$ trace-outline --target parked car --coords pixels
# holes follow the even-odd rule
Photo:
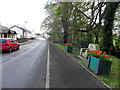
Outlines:
[[[0,38],[0,51],[6,51],[11,52],[13,50],[19,50],[20,46],[20,45],[17,41],[10,38]]]

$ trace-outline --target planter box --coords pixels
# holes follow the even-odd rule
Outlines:
[[[100,75],[109,75],[110,71],[111,65],[112,62],[108,60],[101,60],[92,56],[88,56],[88,66],[87,64],[88,69],[89,69],[95,73],[95,74]]]
[[[71,53],[72,53],[72,46],[65,46],[65,51]]]

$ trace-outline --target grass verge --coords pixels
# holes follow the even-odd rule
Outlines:
[[[96,75],[97,77],[98,78],[105,83],[111,88],[120,88],[118,84],[119,81],[120,83],[120,76],[119,78],[120,74],[119,76],[120,72],[119,74],[120,70],[118,63],[119,64],[120,63],[120,59],[116,58],[115,56],[111,56],[112,58],[112,63],[110,75]],[[83,60],[78,58],[77,56],[79,56],[79,49],[74,47],[73,48],[73,52],[71,53],[67,53],[70,55],[80,64],[81,64],[87,68],[87,60]],[[65,46],[64,45],[56,44],[55,45],[59,47],[63,50],[65,49]]]

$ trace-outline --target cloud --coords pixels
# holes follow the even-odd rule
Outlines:
[[[45,15],[44,4],[48,1],[46,0],[42,0],[44,1],[38,0],[2,0],[1,3],[0,8],[0,12],[3,14],[0,14],[0,20],[1,24],[10,26],[16,24],[16,25],[20,24],[18,25],[23,26],[25,25],[26,28],[34,30],[37,32],[41,31],[39,30],[40,28],[40,24],[45,17]],[[27,23],[25,23],[23,22],[27,21]]]

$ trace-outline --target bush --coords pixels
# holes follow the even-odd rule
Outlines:
[[[20,39],[22,40],[18,40],[17,39],[18,43],[27,42],[29,40],[27,39]]]

